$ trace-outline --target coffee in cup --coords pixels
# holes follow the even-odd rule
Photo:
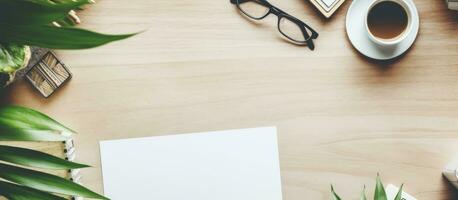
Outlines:
[[[412,11],[408,5],[405,0],[376,0],[368,7],[365,23],[368,35],[371,40],[377,44],[386,47],[393,46],[401,42],[408,34],[412,30],[411,21]]]

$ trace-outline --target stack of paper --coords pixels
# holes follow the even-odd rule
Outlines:
[[[447,5],[449,9],[454,10],[458,10],[458,0],[446,0]]]

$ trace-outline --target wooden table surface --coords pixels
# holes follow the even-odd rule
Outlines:
[[[441,176],[441,170],[458,152],[458,13],[447,10],[443,0],[415,0],[421,19],[420,33],[412,49],[400,59],[384,63],[368,60],[356,52],[347,39],[344,26],[346,12],[351,2],[347,1],[331,19],[324,19],[309,3],[302,0],[270,0],[273,4],[307,22],[320,33],[314,51],[285,42],[277,33],[275,17],[269,17],[260,24],[251,23],[240,15],[228,0],[173,1],[169,0],[102,0],[81,13],[84,27],[111,33],[144,32],[130,39],[94,49],[77,51],[56,51],[62,60],[69,66],[74,74],[72,81],[50,98],[45,100],[26,81],[20,81],[0,93],[1,104],[18,104],[41,110],[77,130],[78,160],[95,166],[83,171],[85,185],[99,192],[103,192],[98,141],[102,140],[265,126],[278,126],[284,200],[328,200],[331,182],[344,199],[356,199],[365,183],[371,193],[376,174],[380,172],[385,183],[405,184],[405,189],[420,200],[446,200],[457,199],[452,189]]]

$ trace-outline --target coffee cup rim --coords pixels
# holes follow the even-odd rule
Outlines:
[[[382,46],[393,46],[398,44],[404,40],[409,34],[412,30],[412,14],[413,16],[412,10],[409,5],[405,0],[374,0],[368,7],[365,17],[365,28],[369,38],[375,43]],[[404,8],[407,14],[407,25],[406,29],[402,32],[400,36],[397,36],[397,38],[393,40],[384,40],[377,37],[373,35],[369,28],[368,23],[368,16],[371,9],[376,5],[383,2],[389,2],[393,2],[399,5]]]

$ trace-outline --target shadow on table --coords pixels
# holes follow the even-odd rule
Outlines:
[[[414,48],[415,44],[415,41],[414,44],[405,52],[399,56],[396,57],[388,60],[378,60],[367,57],[362,54],[357,50],[350,44],[353,48],[352,49],[354,53],[355,54],[367,63],[367,65],[371,66],[381,71],[381,72],[390,70],[391,69],[398,63]],[[347,38],[347,43],[351,43],[350,42]]]
[[[418,41],[422,34],[421,28],[420,30],[415,41],[405,52],[398,56],[394,58],[387,60],[378,60],[371,58],[368,57],[360,53],[351,43],[347,36],[345,34],[345,41],[347,44],[347,46],[351,46],[353,48],[351,48],[354,54],[356,55],[369,66],[370,66],[376,69],[381,72],[385,72],[390,70],[391,69],[404,59],[406,55],[414,49]]]
[[[22,79],[15,82],[11,85],[5,88],[0,88],[0,105],[20,104],[24,102],[32,102],[32,101],[36,104],[40,105],[44,105],[51,104],[59,99],[63,96],[65,96],[65,89],[66,91],[69,84],[65,84],[49,97],[47,98],[43,97],[33,86],[26,81],[27,80]]]
[[[7,87],[5,88],[0,88],[0,105],[4,105],[9,104],[12,100],[12,87]]]
[[[443,177],[442,182],[443,184],[445,189],[447,190],[443,191],[446,193],[446,196],[445,196],[447,200],[454,200],[458,199],[458,192],[456,188],[448,181],[444,178]]]

